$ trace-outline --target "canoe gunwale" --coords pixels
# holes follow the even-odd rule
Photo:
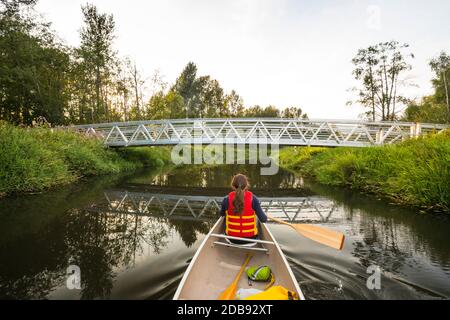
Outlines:
[[[288,272],[290,276],[294,281],[293,281],[297,291],[299,295],[299,299],[302,300],[306,300],[306,299],[297,281],[296,280],[295,276],[292,271],[289,264],[278,243],[279,242],[276,242],[274,237],[273,235],[267,226],[265,226],[265,228],[270,237],[274,240],[276,248],[280,252],[282,261],[286,265],[287,269]]]

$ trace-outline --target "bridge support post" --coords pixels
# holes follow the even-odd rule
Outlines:
[[[422,132],[422,127],[421,123],[416,123],[412,125],[410,129],[410,137],[412,138],[416,138],[416,139],[421,136]]]
[[[379,129],[377,133],[376,134],[376,145],[382,145],[383,143],[384,138],[384,134],[383,129]]]

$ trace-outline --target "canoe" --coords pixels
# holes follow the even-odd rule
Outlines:
[[[266,224],[260,223],[259,230],[259,238],[256,246],[252,247],[231,244],[227,239],[240,239],[225,236],[225,221],[222,216],[203,241],[192,260],[179,285],[173,299],[178,300],[217,300],[220,295],[233,281],[240,269],[248,253],[253,254],[248,266],[269,266],[275,276],[274,286],[282,286],[292,292],[296,292],[300,300],[305,300],[304,296],[280,247],[272,235]],[[252,282],[250,287],[245,272],[238,283],[238,288],[247,288],[263,290],[268,283]]]

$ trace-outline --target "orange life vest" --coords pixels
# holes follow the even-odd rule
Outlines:
[[[253,194],[247,191],[244,195],[244,206],[242,214],[234,213],[233,201],[235,197],[235,192],[231,192],[229,195],[229,205],[228,210],[226,213],[226,234],[229,236],[244,238],[250,238],[258,235],[257,221],[257,217],[255,212],[252,207]]]

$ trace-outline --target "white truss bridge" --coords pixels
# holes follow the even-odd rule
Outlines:
[[[197,144],[208,145],[258,145],[263,144],[284,146],[355,147],[365,147],[377,145],[391,144],[412,138],[416,138],[426,134],[442,132],[449,127],[445,125],[395,122],[372,122],[332,120],[262,119],[246,119],[186,119],[111,123],[84,125],[72,127],[77,131],[101,138],[107,146],[114,147],[175,145],[193,145]]]
[[[206,196],[175,195],[131,192],[125,191],[109,191],[104,194],[107,201],[107,211],[120,214],[131,214],[141,216],[159,216],[165,218],[177,220],[186,220],[201,221],[217,219],[223,198],[224,197]],[[334,202],[320,197],[309,197],[271,198],[263,197],[259,198],[263,210],[270,215],[291,222],[301,221],[322,222],[328,222],[338,206]]]

